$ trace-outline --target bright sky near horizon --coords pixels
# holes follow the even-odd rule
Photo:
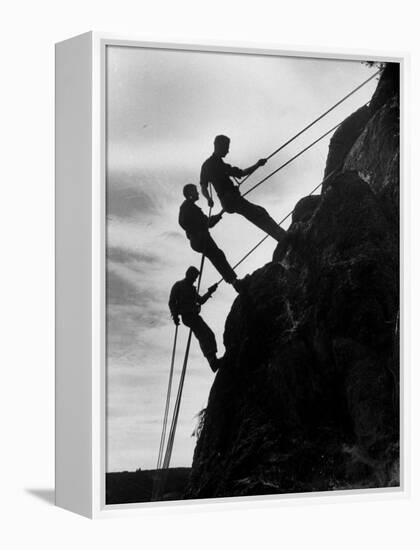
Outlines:
[[[198,183],[201,164],[211,154],[214,136],[223,133],[231,137],[230,152],[225,162],[244,168],[267,155],[374,72],[361,62],[151,49],[131,47],[108,47],[107,74],[107,471],[147,469],[156,467],[174,329],[167,306],[170,287],[181,278],[189,265],[199,266],[200,256],[192,250],[177,220],[185,183]],[[329,142],[328,137],[246,197],[266,208],[277,221],[290,211],[298,200],[309,193],[322,179]],[[171,466],[187,466],[191,464],[195,442],[192,436],[200,410],[205,407],[214,376],[201,353],[197,342],[193,340]],[[375,79],[342,105],[258,170],[244,185],[244,191],[369,100],[376,85]],[[226,215],[211,233],[232,264],[242,257],[264,234],[238,215]],[[223,283],[211,300],[203,307],[202,316],[215,332],[220,356],[224,352],[223,341],[224,322],[237,293]],[[276,243],[270,238],[237,270],[240,277],[269,262]],[[220,278],[212,265],[206,262],[202,285],[203,290]],[[187,333],[185,326],[180,335],[177,357],[175,387],[178,380]],[[202,197],[198,204],[207,213],[207,204]]]

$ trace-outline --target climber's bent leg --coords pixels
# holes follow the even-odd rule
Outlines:
[[[264,208],[258,205],[256,205],[248,201],[244,198],[238,195],[230,205],[233,212],[240,214],[252,223],[279,242],[282,242],[285,238],[286,232],[275,222]]]
[[[221,249],[220,250],[212,238],[209,233],[205,234],[204,233],[198,237],[195,236],[190,239],[191,247],[196,251],[205,255],[227,283],[231,284],[236,281],[237,277],[235,272],[228,262],[225,255]]]
[[[237,277],[235,272],[228,262],[225,255],[221,249],[219,249],[214,240],[209,236],[206,242],[205,247],[203,251],[204,255],[209,259],[216,269],[227,283],[231,284],[235,281]]]

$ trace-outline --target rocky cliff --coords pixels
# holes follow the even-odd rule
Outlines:
[[[247,277],[245,289],[236,299],[226,321],[224,336],[226,351],[223,362],[212,387],[194,455],[192,471],[186,497],[193,498],[267,494],[399,485],[399,220],[398,213],[399,179],[399,66],[392,64],[385,67],[369,106],[362,108],[346,120],[332,137],[325,172],[329,176],[320,195],[305,197],[295,206],[286,249],[275,251],[273,260]]]

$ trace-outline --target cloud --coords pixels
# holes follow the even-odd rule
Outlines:
[[[160,266],[164,265],[164,262],[160,256],[155,253],[147,252],[148,253],[143,253],[125,248],[114,246],[108,246],[106,252],[107,260],[111,262],[134,265],[137,263],[145,264],[146,268],[153,266]]]
[[[124,218],[150,218],[159,214],[171,195],[171,190],[166,182],[166,178],[158,177],[158,175],[142,170],[140,167],[123,170],[110,170],[107,183],[107,215],[111,217]]]
[[[140,181],[136,187],[127,187],[123,190],[113,187],[109,187],[107,204],[107,215],[110,217],[118,217],[120,218],[156,215],[159,211],[159,205],[154,195],[140,188]]]
[[[117,273],[109,269],[108,268],[107,279],[107,305],[111,306],[114,305],[126,305],[136,303],[139,298],[139,292],[135,285],[125,279]]]
[[[161,234],[162,239],[171,239],[175,240],[179,242],[180,241],[185,244],[185,236],[184,232],[180,231],[166,231]]]

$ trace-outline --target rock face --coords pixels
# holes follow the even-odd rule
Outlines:
[[[273,260],[246,278],[246,288],[235,301],[226,322],[224,336],[226,351],[222,366],[214,381],[196,448],[186,498],[195,498],[268,494],[399,485],[399,328],[399,227],[398,222],[399,170],[398,73],[395,65],[388,65],[383,72],[370,105],[350,117],[332,138],[326,171],[341,168],[324,187],[321,195],[303,198],[295,207],[286,250],[276,252]]]

